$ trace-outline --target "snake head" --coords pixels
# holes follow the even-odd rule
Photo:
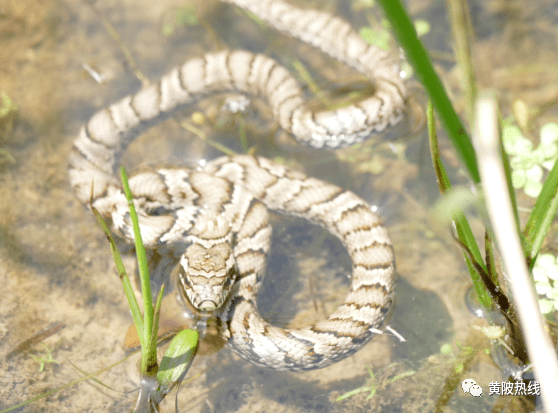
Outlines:
[[[237,276],[236,264],[231,246],[227,243],[221,243],[213,245],[207,248],[198,243],[193,243],[186,250],[180,259],[179,270],[179,278],[185,295],[191,304],[198,310],[202,312],[212,312],[220,308],[226,299]]]

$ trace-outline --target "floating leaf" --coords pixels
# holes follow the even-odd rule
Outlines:
[[[178,333],[171,342],[161,362],[157,375],[157,380],[163,387],[167,387],[180,380],[180,378],[187,369],[197,347],[199,336],[197,331],[189,329],[185,329]]]

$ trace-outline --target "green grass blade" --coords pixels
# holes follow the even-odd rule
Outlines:
[[[411,371],[413,370],[405,372],[404,372],[391,378],[386,381],[386,384],[390,384],[394,382],[403,378],[412,376],[412,375],[416,374],[416,371]]]
[[[370,392],[369,396],[367,396],[366,400],[368,400],[372,399],[375,395],[377,390],[376,387],[373,387]]]
[[[106,388],[106,389],[121,393],[127,393],[124,391],[118,390],[111,387],[105,384],[101,381],[100,380],[93,377],[90,379],[96,383]],[[85,376],[89,376],[91,374],[81,369],[75,364],[70,360],[67,357],[66,359],[74,369],[75,369],[83,375]]]
[[[148,369],[157,369],[157,348],[158,330],[160,310],[165,288],[165,285],[163,284],[158,294],[155,306],[153,324],[149,342],[148,346],[144,350],[147,354],[147,363]]]
[[[526,256],[530,258],[530,269],[532,269],[535,259],[538,254],[552,222],[558,210],[558,196],[557,192],[558,184],[558,162],[556,162],[545,181],[543,187],[532,211],[523,232],[525,238],[524,243],[527,252]]]
[[[435,124],[433,106],[430,100],[427,107],[427,121],[430,145],[432,159],[437,177],[440,192],[444,194],[451,189],[451,183],[448,177],[440,157],[439,149]],[[460,241],[467,247],[475,261],[482,269],[487,270],[482,258],[478,245],[466,218],[461,212],[457,212],[453,217],[457,234]],[[474,285],[478,300],[485,308],[490,309],[492,306],[492,300],[486,290],[481,278],[467,255],[465,255],[465,260]]]
[[[375,388],[374,388],[370,386],[365,386],[358,388],[345,393],[337,398],[336,399],[335,401],[338,402],[352,396],[363,392],[370,391],[375,393]]]
[[[439,189],[442,194],[446,194],[452,187],[451,183],[441,160],[438,143],[432,102],[429,100],[427,107],[427,122],[431,154],[432,159],[437,178]],[[470,249],[473,256],[478,262],[484,265],[480,251],[466,218],[461,213],[454,217],[457,230],[460,240]]]
[[[153,327],[153,308],[147,259],[145,248],[143,244],[139,226],[139,219],[133,201],[133,196],[130,189],[126,172],[123,166],[120,169],[124,192],[128,203],[130,213],[130,217],[133,226],[138,268],[140,276],[142,293],[144,308],[144,313],[142,334],[143,338],[142,343],[142,362],[141,371],[145,373],[151,370],[151,364],[153,355],[146,351],[146,347],[150,341],[151,334]]]
[[[476,77],[472,61],[471,48],[470,23],[471,19],[468,2],[463,0],[445,0],[446,8],[451,27],[453,48],[457,63],[460,70],[460,81],[466,101],[465,108],[469,122],[473,120],[474,106],[477,92]]]
[[[432,102],[430,100],[427,105],[427,123],[431,155],[436,175],[440,193],[445,194],[452,186],[444,167],[441,161],[437,137],[433,106]]]
[[[378,0],[393,28],[394,33],[405,52],[407,58],[415,70],[417,76],[425,88],[438,114],[446,132],[455,149],[464,163],[474,183],[481,183],[475,153],[470,138],[456,113],[445,91],[443,84],[434,69],[427,51],[418,38],[413,24],[406,12],[400,0]]]
[[[366,363],[366,367],[371,379],[374,380],[376,379],[373,371],[371,367],[367,364]]]
[[[140,341],[143,348],[147,343],[143,343],[143,317],[137,301],[129,278],[127,274],[120,255],[113,237],[107,225],[98,211],[91,205],[91,209],[97,221],[107,236],[120,279],[127,299]]]
[[[155,341],[157,340],[157,336],[159,320],[160,310],[165,288],[165,284],[164,283],[161,287],[156,300],[154,312],[154,319],[152,331],[151,336],[152,338],[155,337]]]
[[[499,285],[498,274],[496,270],[495,258],[494,253],[494,246],[492,240],[488,231],[485,231],[485,259],[488,275],[489,273],[490,278],[495,285]]]
[[[499,131],[500,141],[500,154],[502,158],[504,169],[508,187],[508,191],[509,193],[515,219],[517,232],[518,234],[522,234],[519,217],[517,202],[515,194],[515,190],[513,187],[511,176],[511,168],[508,154],[506,152],[504,149],[503,142],[501,138],[501,131]]]

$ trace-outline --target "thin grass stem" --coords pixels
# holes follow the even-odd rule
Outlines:
[[[480,183],[480,177],[474,150],[471,140],[454,109],[442,83],[434,69],[426,49],[418,38],[415,29],[400,0],[378,0],[394,29],[394,33],[405,52],[408,60],[415,70],[416,75],[424,86],[428,94],[449,138],[468,171],[473,182]]]
[[[480,93],[476,106],[476,119],[474,133],[478,146],[479,163],[483,178],[483,188],[492,225],[502,258],[525,340],[530,361],[532,362],[535,374],[540,383],[546,411],[558,412],[558,396],[555,391],[558,387],[558,359],[551,341],[546,332],[545,323],[540,311],[536,295],[534,291],[520,239],[517,233],[505,172],[502,162],[501,145],[499,141],[497,107],[493,93]]]

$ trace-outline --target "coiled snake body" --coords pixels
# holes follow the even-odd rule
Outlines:
[[[219,332],[241,357],[259,366],[285,370],[301,370],[325,367],[355,352],[379,331],[393,303],[394,257],[386,229],[368,204],[353,193],[262,158],[247,156],[220,157],[197,169],[169,168],[136,174],[130,180],[145,245],[152,248],[188,244],[178,263],[178,275],[185,297],[202,313],[218,315]],[[299,85],[288,71],[270,58],[245,51],[222,51],[189,60],[181,67],[173,69],[156,83],[96,113],[80,131],[70,157],[70,181],[81,202],[93,205],[103,216],[111,219],[114,231],[133,241],[126,202],[114,172],[127,145],[145,128],[156,123],[179,107],[215,92],[238,91],[255,95],[267,101],[278,123],[301,143],[318,148],[337,148],[361,141],[371,134],[399,121],[403,115],[406,96],[405,85],[398,75],[398,65],[383,51],[367,44],[342,20],[326,13],[299,9],[277,0],[229,0],[250,10],[275,27],[314,45],[339,60],[368,75],[375,85],[375,93],[368,99],[344,108],[315,114],[308,109]],[[267,208],[307,219],[325,228],[341,240],[349,252],[353,266],[349,291],[345,300],[327,320],[301,330],[289,330],[272,326],[261,318],[255,305],[255,297],[263,279],[271,232],[267,214]]]

